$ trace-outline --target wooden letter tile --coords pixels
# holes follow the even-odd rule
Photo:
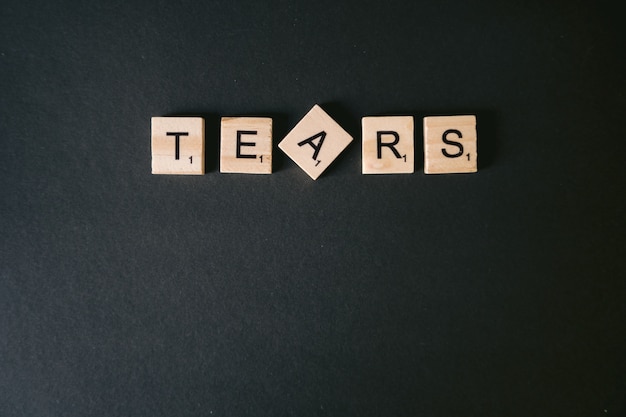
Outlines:
[[[298,123],[279,144],[279,148],[283,151],[313,179],[317,179],[350,143],[353,139],[345,130],[316,104]]]
[[[467,173],[477,172],[477,144],[476,117],[472,114],[462,116],[433,116],[424,118],[424,174]]]
[[[378,117],[362,117],[362,174],[387,174],[414,173],[414,121],[412,116],[382,116]]]
[[[204,148],[204,119],[199,117],[152,117],[151,123],[152,174],[180,174],[201,175],[205,173]]]
[[[221,122],[221,138],[220,173],[272,174],[272,119],[256,117],[222,117]]]

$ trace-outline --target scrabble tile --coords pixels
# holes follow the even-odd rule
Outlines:
[[[220,172],[227,173],[272,174],[272,119],[257,117],[223,117],[221,121]]]
[[[204,148],[204,119],[199,117],[153,117],[151,121],[152,129],[151,138],[152,160],[152,174],[178,174],[201,175],[205,173]]]
[[[433,116],[424,118],[424,173],[429,174],[462,173],[477,172],[477,144],[476,117],[472,115],[465,115],[461,116]]]
[[[279,148],[283,151],[313,179],[317,179],[350,143],[353,139],[345,130],[316,104],[298,123],[279,144]]]
[[[387,174],[414,173],[414,120],[412,116],[381,116],[377,117],[362,117],[362,174]]]

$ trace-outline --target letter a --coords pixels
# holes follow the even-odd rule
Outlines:
[[[314,150],[312,157],[313,160],[317,160],[317,157],[322,146],[326,135],[326,131],[322,131],[302,141],[297,144],[298,146],[302,146],[308,143]],[[316,145],[313,141],[320,137],[318,144]]]
[[[314,105],[311,109],[282,140],[278,146],[288,156],[314,180],[318,178],[349,144],[354,139],[318,105]]]

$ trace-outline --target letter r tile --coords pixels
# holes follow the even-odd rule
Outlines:
[[[350,143],[353,139],[342,127],[316,104],[296,125],[278,145],[280,149],[284,152],[314,180],[318,178]]]
[[[409,174],[414,172],[414,121],[412,116],[374,116],[362,118],[362,174],[398,174],[402,173]]]
[[[204,142],[204,119],[199,117],[152,117],[151,123],[152,174],[175,174],[202,175],[205,171]]]
[[[477,142],[476,119],[475,115],[465,115],[461,116],[432,116],[424,118],[424,174],[469,173],[477,172]]]

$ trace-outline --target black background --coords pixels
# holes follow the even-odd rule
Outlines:
[[[624,173],[626,96],[625,30],[616,7],[596,2],[568,2],[178,1],[84,3],[9,0],[0,5],[0,416],[605,416],[626,414],[626,298]],[[356,139],[316,182],[274,147],[275,174],[265,176],[218,173],[219,116],[246,115],[273,116],[275,145],[317,102]],[[195,114],[206,118],[208,174],[199,177],[150,175],[150,117]],[[422,116],[477,114],[480,170],[477,174],[430,176],[423,175]],[[416,173],[411,175],[361,176],[360,117],[383,114],[416,116]]]

